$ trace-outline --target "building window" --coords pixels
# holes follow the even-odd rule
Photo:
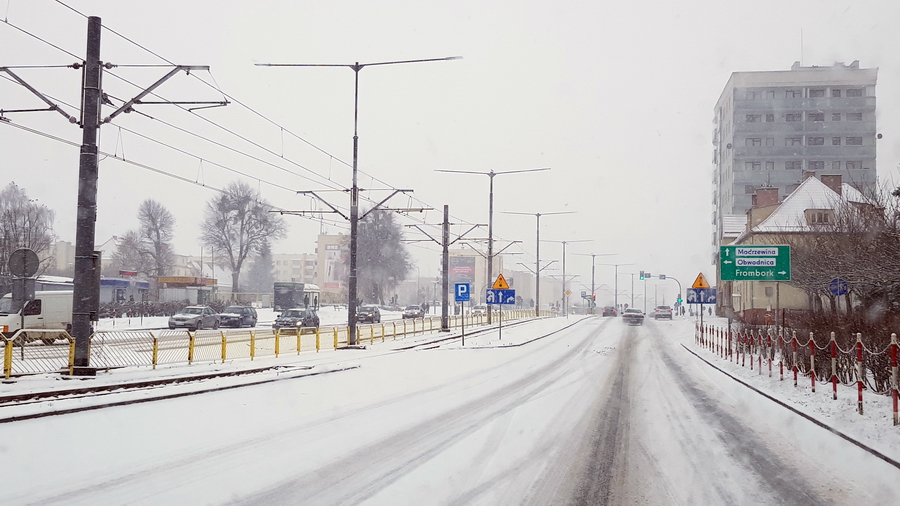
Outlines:
[[[814,122],[823,122],[824,120],[825,114],[821,112],[808,112],[807,115],[807,121]]]
[[[795,160],[791,161],[786,161],[785,164],[785,169],[790,170],[802,170],[802,161],[800,160]]]
[[[757,100],[760,98],[759,93],[760,92],[754,91],[747,91],[746,94],[746,99],[751,100]]]
[[[833,137],[832,140],[832,145],[841,145],[841,137]]]
[[[846,163],[845,161],[845,166],[846,170],[853,170],[860,169],[861,167],[861,162],[855,161],[847,161]]]
[[[846,90],[846,97],[850,98],[851,97],[862,97],[863,95],[863,90],[860,88],[852,88]]]
[[[746,141],[746,146],[756,147],[761,146],[761,138],[746,138],[745,143]]]
[[[775,115],[773,114],[766,114],[765,121],[768,122],[774,122],[775,120]]]
[[[802,146],[802,137],[787,137],[785,140],[785,146]]]
[[[771,171],[774,170],[774,162],[770,161],[766,161],[765,164],[765,168],[767,171]]]
[[[769,99],[775,99],[776,92],[774,91],[776,90],[770,90],[766,91],[766,98]]]
[[[840,161],[833,161],[832,164],[832,170],[840,170]]]
[[[849,121],[861,121],[863,120],[862,115],[862,113],[846,113],[846,120]]]
[[[809,169],[812,170],[824,170],[824,161],[809,161]]]
[[[809,92],[809,98],[813,98],[824,97],[825,95],[825,90],[823,89],[810,89]]]
[[[774,296],[774,288],[770,286],[766,286],[768,287],[765,287],[765,296],[768,298],[770,298]]]
[[[824,137],[807,137],[807,145],[810,146],[823,146],[824,144]]]
[[[831,96],[834,98],[840,98],[841,96],[841,89],[832,89],[831,92]]]
[[[832,113],[832,121],[838,122],[841,121],[841,113]]]
[[[790,89],[785,91],[785,98],[802,98],[803,94],[802,90],[790,90]]]
[[[862,141],[862,137],[847,137],[846,140],[846,145],[859,146],[863,145]]]
[[[833,211],[829,209],[807,209],[805,212],[807,223],[811,225],[818,225],[831,223],[833,220],[832,213]]]
[[[765,145],[771,147],[775,146],[774,145],[774,138],[766,138],[766,141]]]
[[[747,161],[749,162],[745,162],[745,169],[748,170],[757,170],[757,171],[761,169],[761,162],[759,161]]]
[[[761,116],[757,114],[750,114],[746,115],[746,121],[747,123],[751,123],[760,122]]]
[[[798,122],[802,121],[802,113],[786,113],[785,116],[785,121],[788,122]]]

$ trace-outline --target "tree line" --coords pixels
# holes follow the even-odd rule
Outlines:
[[[237,181],[231,183],[220,193],[206,202],[200,230],[200,241],[218,265],[231,271],[233,295],[242,292],[241,271],[247,270],[246,289],[256,292],[269,292],[275,280],[272,244],[287,237],[288,227],[285,221],[261,195],[259,191],[248,184]],[[365,301],[382,303],[407,275],[412,267],[410,256],[402,242],[402,231],[392,212],[375,210],[361,220],[358,229],[358,278],[360,298]],[[11,274],[8,270],[8,260],[13,251],[22,248],[33,249],[41,260],[40,273],[67,275],[71,273],[52,269],[53,245],[57,238],[53,231],[54,212],[34,199],[29,199],[24,189],[10,183],[0,194],[0,294],[11,291]],[[174,235],[176,219],[162,203],[148,198],[139,205],[137,216],[138,227],[118,236],[110,268],[106,275],[116,276],[120,270],[135,272],[148,279],[170,275],[175,265]],[[343,262],[349,265],[349,257],[344,254]]]

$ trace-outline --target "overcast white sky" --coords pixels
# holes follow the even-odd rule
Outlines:
[[[87,20],[77,12],[103,18],[102,60],[120,65],[173,63],[211,66],[211,71],[177,75],[157,90],[167,100],[222,100],[215,86],[242,103],[190,113],[170,105],[138,105],[139,114],[123,114],[101,129],[101,148],[151,169],[106,157],[100,167],[97,243],[135,227],[137,206],[146,198],[158,199],[177,216],[176,250],[184,254],[199,254],[198,229],[205,202],[229,182],[241,177],[259,188],[270,203],[284,209],[309,209],[316,203],[293,192],[349,186],[353,123],[353,72],[346,68],[265,68],[253,63],[348,63],[463,56],[459,61],[371,67],[360,72],[359,133],[360,186],[379,201],[387,187],[415,189],[414,200],[396,196],[391,205],[436,208],[403,222],[439,223],[443,204],[449,204],[454,223],[487,223],[488,177],[435,173],[435,169],[497,171],[552,167],[548,172],[500,176],[495,178],[495,237],[524,242],[505,263],[535,262],[535,217],[506,215],[502,211],[534,213],[577,212],[541,218],[541,239],[593,242],[569,245],[568,271],[590,282],[590,259],[573,253],[616,253],[597,262],[632,263],[619,270],[662,272],[689,284],[700,270],[711,276],[712,109],[732,71],[787,70],[795,60],[811,66],[859,60],[862,67],[878,67],[878,173],[881,181],[895,180],[900,153],[898,31],[900,4],[895,0],[843,1],[669,2],[406,1],[354,1],[156,2],[0,0],[0,65],[67,65],[83,58]],[[63,240],[74,241],[78,148],[0,123],[0,182],[14,181],[57,213],[56,233]],[[79,103],[80,72],[69,69],[15,69],[20,76],[74,113]],[[155,81],[168,69],[120,67],[104,74],[104,91],[125,100]],[[81,144],[81,131],[54,112],[7,114],[13,123]],[[289,216],[290,238],[274,245],[275,252],[312,252],[321,223]],[[0,78],[0,109],[40,108],[44,105],[17,84]],[[440,261],[438,245],[410,245],[423,275],[435,275]],[[542,242],[541,259],[560,259],[561,245]],[[597,284],[613,283],[612,267],[597,267]],[[326,216],[325,232],[336,233],[347,227]],[[346,194],[323,193],[338,206],[347,207]],[[233,148],[230,152],[175,127]]]

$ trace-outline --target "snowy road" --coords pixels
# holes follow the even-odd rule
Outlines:
[[[685,351],[673,336],[683,336],[690,321],[648,322],[642,327],[627,327],[617,318],[588,318],[565,329],[575,320],[553,319],[504,330],[504,341],[474,341],[464,350],[457,344],[427,350],[386,353],[387,347],[322,354],[314,360],[356,362],[359,369],[202,395],[9,424],[2,427],[0,446],[8,487],[0,487],[0,504],[485,504],[888,504],[896,502],[899,470],[734,382],[709,381],[717,372]],[[528,340],[561,328],[559,332],[520,346],[489,347]]]

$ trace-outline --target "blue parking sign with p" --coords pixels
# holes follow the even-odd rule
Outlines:
[[[466,302],[470,300],[470,293],[469,284],[465,283],[455,283],[455,302]]]

